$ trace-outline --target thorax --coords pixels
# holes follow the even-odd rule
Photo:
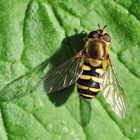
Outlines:
[[[98,41],[89,41],[88,42],[87,41],[85,45],[86,53],[87,57],[88,55],[88,60],[91,65],[95,67],[96,67],[102,64],[103,61],[105,61],[108,55],[108,50],[107,52],[106,44],[104,42]]]

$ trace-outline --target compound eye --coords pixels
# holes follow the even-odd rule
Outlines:
[[[99,36],[97,32],[95,31],[93,31],[89,33],[88,37],[91,38],[99,38]]]
[[[103,40],[107,41],[105,42],[110,42],[111,40],[110,36],[106,33],[103,35]]]

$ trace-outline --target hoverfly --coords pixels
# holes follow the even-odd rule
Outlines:
[[[101,90],[107,102],[111,107],[114,112],[119,116],[124,118],[126,116],[127,112],[127,108],[126,99],[122,88],[121,88],[109,56],[110,47],[111,43],[111,38],[108,34],[104,32],[106,25],[102,28],[98,25],[98,29],[89,33],[85,39],[84,37],[85,44],[83,49],[74,56],[48,74],[45,79],[46,86],[48,93],[54,92],[55,91],[59,91],[71,85],[76,82],[77,82],[77,88],[79,95],[83,97],[84,99],[89,101],[94,97],[95,97]]]

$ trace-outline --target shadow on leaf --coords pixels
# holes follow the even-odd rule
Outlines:
[[[62,64],[67,60],[73,56],[82,49],[83,49],[84,43],[83,38],[87,35],[84,33],[75,33],[77,34],[67,37],[62,41],[60,50],[53,55],[50,59],[50,62],[52,66],[52,70],[51,68],[50,72],[54,70],[53,69]],[[72,92],[74,88],[74,85],[71,86],[66,89],[60,90],[62,91],[58,91],[51,93],[49,93],[48,96],[52,103],[56,106],[60,106],[66,102]],[[47,83],[44,79],[44,88],[47,94],[48,91],[47,90]]]

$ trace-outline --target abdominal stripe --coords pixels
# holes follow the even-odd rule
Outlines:
[[[91,99],[95,96],[97,95],[100,90],[100,86],[99,82],[101,81],[100,76],[100,74],[96,72],[96,69],[102,68],[102,66],[93,67],[89,62],[85,62],[83,67],[83,71],[81,75],[77,81],[78,85],[78,87],[77,88],[80,95],[81,96],[86,99]]]
[[[88,75],[92,76],[99,77],[99,73],[95,72],[95,70],[86,71],[84,70],[82,74],[84,75]]]
[[[78,84],[89,87],[96,88],[100,88],[100,87],[99,83],[96,82],[90,79],[90,80],[81,79],[79,78],[77,82]]]
[[[98,93],[99,92],[95,92],[88,90],[86,90],[78,88],[78,92],[82,94],[82,93],[85,94],[96,96]]]

